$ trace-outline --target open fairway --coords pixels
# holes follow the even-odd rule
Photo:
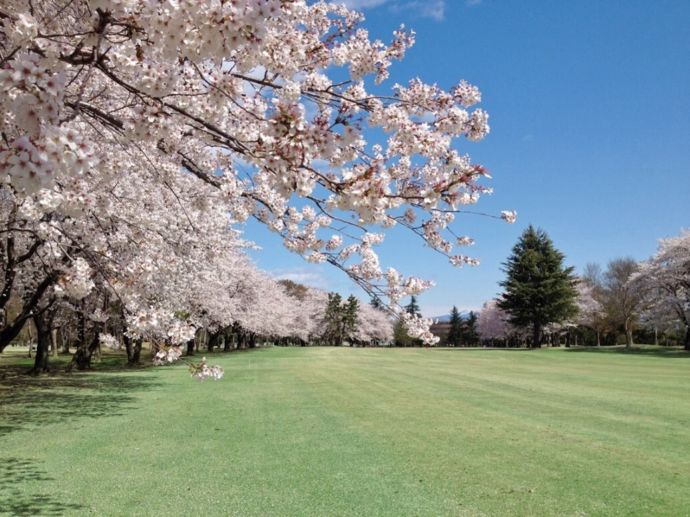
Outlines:
[[[131,371],[105,371],[37,378],[16,377],[7,363],[17,363],[11,352],[0,357],[0,514],[192,515],[689,515],[690,503],[690,355],[681,352],[625,354],[561,349],[532,351],[410,349],[274,348],[241,353],[213,355],[210,361],[225,367],[225,378],[217,383],[192,381],[183,365]]]

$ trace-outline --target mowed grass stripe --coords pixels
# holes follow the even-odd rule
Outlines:
[[[690,362],[682,358],[547,350],[528,352],[485,350],[396,350],[321,348],[275,348],[235,354],[214,354],[210,362],[223,364],[227,375],[220,383],[193,383],[182,366],[129,373],[93,373],[81,376],[80,386],[50,386],[50,377],[36,382],[45,384],[43,394],[59,394],[90,409],[92,416],[80,416],[78,409],[51,409],[49,402],[11,408],[20,423],[4,434],[2,456],[29,461],[46,474],[39,479],[2,477],[12,494],[0,493],[0,512],[7,501],[29,502],[32,494],[48,495],[35,508],[49,510],[63,504],[62,513],[110,515],[512,515],[689,515],[690,404],[684,395],[690,386]]]

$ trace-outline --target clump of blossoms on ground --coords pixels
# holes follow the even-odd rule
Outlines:
[[[196,380],[203,381],[208,379],[215,380],[220,380],[224,375],[224,370],[220,365],[209,366],[204,356],[201,361],[197,363],[191,363],[189,366],[190,375]]]

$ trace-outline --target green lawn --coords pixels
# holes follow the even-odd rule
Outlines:
[[[520,351],[422,349],[277,348],[213,356],[210,362],[224,365],[227,374],[221,382],[193,382],[183,365],[127,371],[105,368],[95,373],[35,377],[16,376],[17,353],[0,354],[0,513],[24,515],[49,514],[138,515],[645,515],[690,515],[690,354],[649,349],[638,352],[559,350]]]

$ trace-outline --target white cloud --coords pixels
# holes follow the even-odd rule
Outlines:
[[[390,0],[340,0],[340,2],[346,6],[351,9],[363,9],[375,7],[379,6],[389,1]]]
[[[297,267],[295,268],[287,268],[277,269],[269,271],[269,273],[275,280],[285,279],[312,287],[325,290],[329,290],[329,282],[318,269],[314,269]]]
[[[442,21],[445,16],[445,0],[413,0],[409,1],[397,2],[390,6],[392,11],[411,11],[421,17],[431,18],[437,21]]]
[[[431,18],[438,21],[443,21],[445,14],[445,10],[446,0],[340,0],[340,2],[352,9],[366,9],[378,7],[386,4],[392,12],[397,12],[408,11],[420,17]]]

